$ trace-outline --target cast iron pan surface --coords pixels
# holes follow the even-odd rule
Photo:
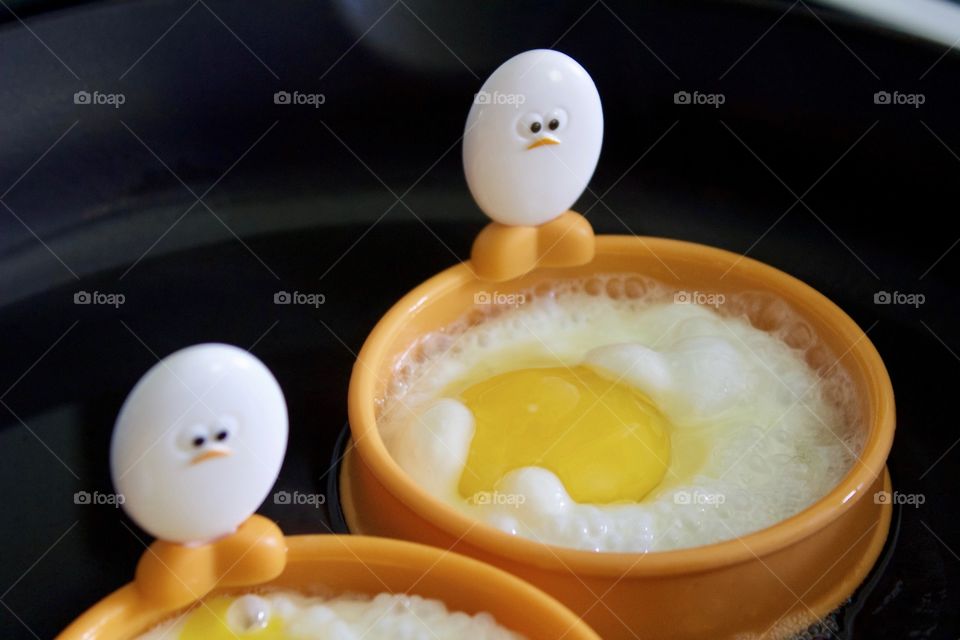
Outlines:
[[[275,490],[324,494],[324,505],[287,505],[268,499],[261,511],[290,534],[344,530],[334,485],[350,370],[362,342],[379,317],[408,289],[465,256],[483,221],[462,178],[459,139],[472,95],[497,64],[523,49],[552,46],[577,58],[595,77],[607,116],[604,149],[590,189],[577,204],[601,233],[636,233],[697,241],[748,254],[801,278],[838,303],[865,329],[885,359],[897,393],[898,432],[889,464],[897,491],[923,497],[923,505],[898,507],[886,552],[865,586],[813,636],[852,638],[956,638],[960,632],[960,528],[955,512],[959,332],[956,328],[960,181],[959,54],[797,2],[467,3],[420,1],[240,3],[156,0],[0,7],[0,464],[3,491],[0,638],[51,638],[85,608],[129,580],[149,538],[111,504],[77,504],[77,492],[109,494],[108,449],[111,427],[126,393],[156,359],[198,341],[222,341],[250,349],[274,372],[288,397],[291,431],[288,454]],[[279,291],[324,294],[321,307],[273,304]],[[274,104],[278,91],[324,94],[323,105]],[[675,104],[679,91],[723,94],[721,106]],[[122,305],[74,304],[81,292],[124,295]],[[923,304],[874,304],[877,292],[923,295]],[[874,94],[923,95],[923,104],[875,104]],[[122,96],[122,104],[83,104],[83,93]]]

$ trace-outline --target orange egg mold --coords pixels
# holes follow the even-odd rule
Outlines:
[[[264,581],[264,572],[276,569],[275,560],[243,562],[249,569],[230,568],[228,582],[222,581],[208,593],[209,597],[254,587],[258,590],[274,588],[326,593],[410,593],[443,601],[449,609],[471,613],[488,612],[502,625],[533,639],[554,640],[561,637],[573,640],[600,640],[598,636],[581,620],[557,601],[529,584],[503,571],[453,552],[407,542],[360,536],[318,535],[298,535],[284,538],[285,561],[278,574]],[[142,562],[135,582],[123,587],[95,605],[75,621],[59,636],[59,640],[129,640],[181,612],[189,610],[190,606],[169,607],[172,602],[161,594],[159,600],[141,594],[139,584],[150,585],[164,581],[165,575],[149,577],[141,572]],[[256,522],[257,532],[272,536],[276,525]],[[182,576],[189,577],[190,571],[183,564],[179,568]],[[196,570],[201,576],[209,574],[201,567]],[[251,581],[244,585],[243,574]]]
[[[666,239],[618,236],[596,236],[596,256],[588,265],[537,269],[520,278],[497,284],[498,294],[548,287],[551,281],[602,274],[644,274],[684,290],[732,294],[745,291],[774,293],[806,320],[854,383],[864,430],[861,454],[843,480],[821,500],[794,516],[765,529],[735,539],[695,548],[643,554],[589,552],[547,545],[507,534],[467,516],[424,491],[389,456],[375,424],[377,400],[383,397],[398,358],[423,335],[449,325],[473,308],[476,293],[488,292],[490,285],[479,279],[469,263],[459,264],[433,277],[402,298],[377,324],[359,354],[350,383],[348,406],[352,439],[341,472],[341,497],[348,524],[354,533],[385,535],[452,549],[502,568],[533,583],[566,604],[606,638],[687,639],[780,638],[801,630],[844,602],[867,575],[884,545],[891,517],[890,502],[874,499],[875,492],[891,490],[885,465],[894,434],[894,398],[889,378],[878,352],[860,328],[837,306],[806,284],[778,270],[744,256],[701,245]]]

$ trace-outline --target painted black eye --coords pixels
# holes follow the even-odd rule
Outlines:
[[[552,131],[554,131],[558,129],[560,125],[559,120],[555,118],[550,120],[548,124],[548,128]]]
[[[540,122],[535,122],[531,123],[530,128],[531,132],[535,134],[540,132],[542,128],[542,126]]]
[[[192,439],[192,445],[196,448],[200,448],[205,444],[206,440],[203,436],[197,436]]]
[[[221,442],[227,439],[229,433],[225,430],[221,430],[215,436],[216,440]]]

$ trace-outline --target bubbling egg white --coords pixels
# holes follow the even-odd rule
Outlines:
[[[522,636],[500,625],[489,612],[472,614],[450,609],[442,601],[413,594],[380,593],[371,597],[361,594],[343,594],[330,597],[304,594],[287,590],[273,590],[236,596],[217,596],[209,598],[189,612],[167,621],[139,636],[138,640],[392,640],[399,638],[428,638],[432,640],[451,640],[463,638],[486,638],[492,640],[524,640]]]
[[[846,372],[831,359],[817,371],[807,362],[825,350],[802,320],[780,301],[753,293],[732,297],[716,308],[674,302],[673,291],[655,280],[613,275],[584,281],[567,281],[524,295],[522,305],[482,308],[458,325],[426,337],[399,360],[391,387],[381,403],[378,425],[385,444],[400,466],[430,493],[467,514],[511,534],[561,546],[598,551],[645,552],[710,544],[758,530],[794,515],[830,491],[848,470],[860,449],[857,406]],[[630,386],[652,402],[669,424],[669,465],[656,487],[639,499],[578,503],[556,469],[534,464],[511,468],[488,490],[466,495],[460,490],[486,474],[470,451],[479,425],[465,398],[480,384],[510,372],[550,367],[586,368],[616,384]],[[766,331],[753,326],[745,313],[766,316]],[[510,449],[511,434],[505,431],[503,448]]]

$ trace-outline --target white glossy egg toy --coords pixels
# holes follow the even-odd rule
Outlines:
[[[139,526],[159,539],[182,543],[204,543],[229,534],[253,514],[267,496],[278,475],[286,450],[288,423],[286,404],[280,386],[263,363],[245,350],[225,344],[199,344],[178,351],[158,362],[139,380],[122,407],[115,426],[111,446],[111,470],[115,488],[124,496],[124,509]]]
[[[554,219],[569,209],[586,188],[597,164],[603,138],[603,114],[598,92],[590,76],[580,64],[565,54],[551,50],[532,50],[520,54],[506,61],[490,76],[476,95],[466,122],[463,146],[463,161],[468,186],[479,207],[493,220],[508,225],[538,225]]]

